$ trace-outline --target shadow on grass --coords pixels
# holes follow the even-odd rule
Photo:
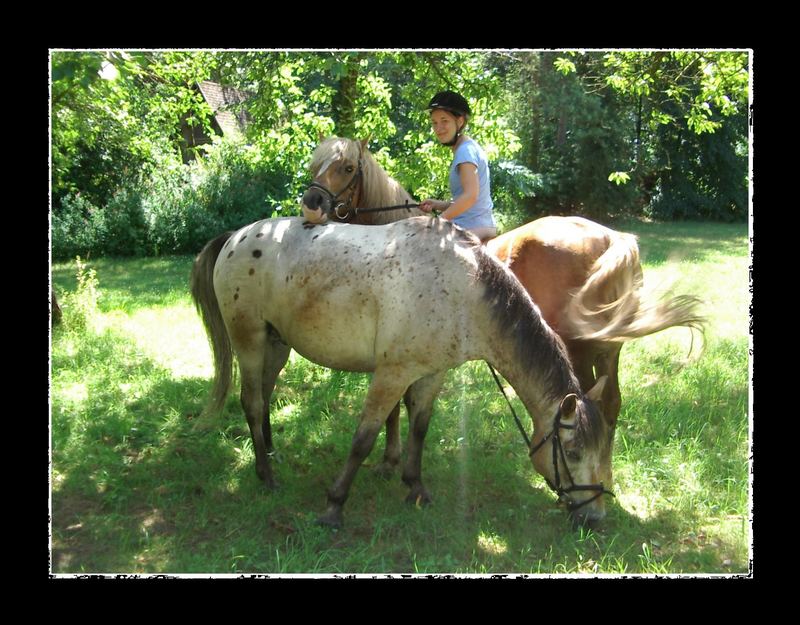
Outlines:
[[[642,553],[643,541],[680,546],[681,531],[694,521],[668,511],[643,521],[611,501],[605,528],[588,534],[571,530],[565,514],[554,507],[554,498],[534,472],[512,426],[495,426],[481,399],[489,393],[484,383],[475,383],[465,409],[457,410],[447,397],[437,403],[426,443],[422,470],[435,504],[423,509],[403,503],[407,490],[396,473],[388,482],[363,467],[355,481],[345,512],[345,529],[334,533],[315,526],[314,518],[325,509],[325,493],[346,459],[369,378],[294,363],[285,370],[273,397],[273,406],[296,405],[290,415],[273,419],[277,458],[274,467],[280,490],[268,494],[256,477],[248,428],[234,395],[227,404],[217,430],[200,434],[192,428],[209,392],[209,380],[171,378],[166,370],[140,354],[128,338],[109,332],[101,336],[85,337],[70,351],[63,345],[54,346],[53,416],[52,569],[54,573],[106,572],[223,573],[540,573],[591,571],[590,560],[620,572],[646,570],[641,558],[689,569],[696,565],[676,551]],[[384,448],[382,434],[366,465],[379,463]],[[712,555],[703,555],[698,566],[717,567]],[[461,395],[449,382],[443,395]],[[403,412],[403,437],[408,428]]]

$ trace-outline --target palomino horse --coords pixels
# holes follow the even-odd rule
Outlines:
[[[379,165],[367,148],[368,140],[357,141],[333,136],[322,140],[312,155],[310,166],[313,181],[301,198],[301,210],[308,224],[322,224],[329,220],[365,225],[378,225],[391,223],[409,217],[426,215],[416,207],[376,211],[372,209],[414,203],[411,195]],[[400,407],[399,402],[392,410],[387,420],[384,460],[376,469],[388,477],[400,462],[401,452],[399,417]],[[272,451],[271,436],[267,440],[268,449]],[[269,416],[267,416],[267,432],[269,432]],[[362,213],[356,209],[368,209]]]
[[[233,353],[237,356],[241,375],[241,401],[254,443],[257,475],[271,486],[273,479],[263,428],[272,389],[290,348],[321,366],[373,374],[346,465],[327,493],[328,507],[320,522],[338,527],[342,521],[342,509],[357,471],[369,452],[392,407],[403,398],[410,417],[408,455],[401,479],[410,487],[409,502],[431,500],[421,478],[422,448],[434,402],[447,370],[469,360],[486,359],[508,379],[534,420],[534,434],[530,452],[534,467],[568,506],[577,522],[596,521],[605,515],[605,484],[610,486],[613,431],[591,401],[602,392],[602,380],[584,396],[560,338],[542,321],[539,311],[517,279],[472,236],[446,221],[421,216],[378,227],[335,223],[308,229],[299,217],[262,220],[208,243],[195,261],[192,273],[192,293],[210,337],[215,361],[214,388],[206,415],[219,411],[230,389]],[[348,332],[342,332],[336,319],[348,319]]]
[[[618,379],[619,356],[624,342],[678,326],[685,326],[702,332],[704,319],[696,313],[700,300],[688,295],[650,299],[642,293],[643,280],[638,247],[635,235],[615,231],[584,218],[551,216],[538,219],[490,240],[486,248],[511,269],[534,300],[548,324],[565,342],[574,369],[583,389],[591,388],[600,376],[608,376],[602,400],[603,414],[614,424],[620,412],[621,397]]]

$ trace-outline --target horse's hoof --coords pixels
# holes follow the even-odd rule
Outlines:
[[[372,468],[372,472],[379,477],[385,479],[389,479],[396,473],[397,463],[392,463],[384,461],[377,465]]]
[[[207,433],[216,428],[220,428],[220,422],[204,414],[202,414],[192,422],[192,430],[194,433],[203,434]]]
[[[271,470],[259,469],[257,466],[256,471],[258,479],[263,483],[267,491],[272,492],[277,490],[277,484],[272,474]]]
[[[324,514],[317,518],[317,524],[332,529],[337,530],[341,528],[343,524],[343,519],[341,509],[330,507]]]
[[[424,487],[420,487],[412,490],[412,491],[406,498],[406,503],[418,507],[426,506],[431,504],[433,500],[428,492]]]

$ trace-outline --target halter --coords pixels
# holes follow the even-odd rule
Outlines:
[[[359,153],[358,168],[348,184],[337,194],[335,194],[322,184],[312,181],[308,188],[316,188],[322,191],[327,197],[331,204],[331,210],[340,220],[344,221],[348,216],[356,189],[356,184],[363,174],[361,153]],[[340,197],[352,188],[352,190],[346,202],[339,201]],[[339,214],[339,210],[342,206],[346,209],[343,216]]]
[[[552,440],[552,459],[555,476],[555,485],[543,476],[548,485],[560,498],[572,492],[584,490],[597,491],[595,495],[579,503],[567,503],[568,510],[572,512],[597,499],[606,494],[614,496],[613,492],[606,490],[603,484],[590,484],[584,485],[576,484],[569,470],[559,434],[559,429],[575,429],[575,425],[568,425],[561,423],[562,414],[560,405],[554,418],[553,430],[548,434],[536,445],[530,448],[529,456],[532,457],[548,440]],[[563,463],[571,485],[567,489],[562,486],[558,465],[559,455]]]

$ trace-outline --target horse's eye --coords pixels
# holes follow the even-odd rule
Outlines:
[[[353,173],[355,169],[354,166],[350,165],[345,168],[346,173],[351,174],[349,173]]]

